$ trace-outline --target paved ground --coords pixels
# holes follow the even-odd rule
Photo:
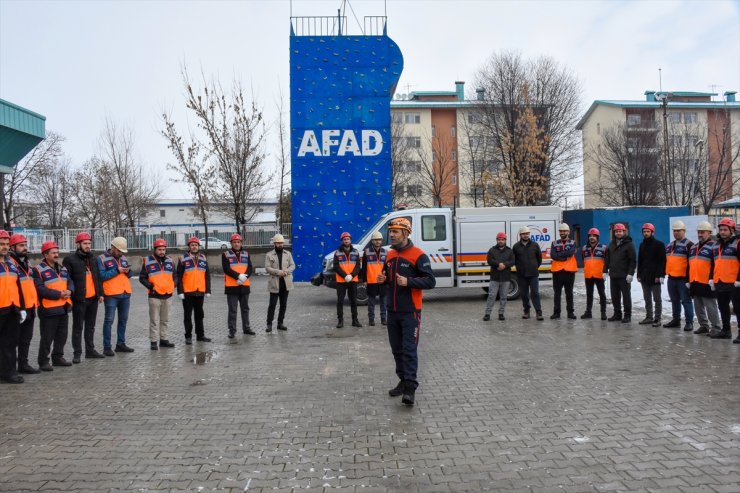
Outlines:
[[[256,280],[252,303],[253,337],[238,335],[233,345],[226,337],[223,295],[214,295],[207,303],[207,333],[215,342],[185,347],[179,323],[173,338],[178,347],[153,353],[147,347],[145,298],[141,290],[136,290],[128,339],[137,352],[30,377],[23,386],[0,386],[0,491],[119,491],[407,491],[740,491],[740,346],[674,330],[601,322],[520,320],[520,303],[510,303],[507,322],[482,322],[483,296],[438,290],[425,303],[421,350],[420,386],[417,407],[408,410],[385,392],[396,383],[384,327],[335,330],[332,291],[302,284],[291,294],[287,333],[264,334],[266,299],[264,278]],[[181,307],[175,303],[173,320],[181,321]],[[551,305],[551,292],[545,291],[545,306]]]

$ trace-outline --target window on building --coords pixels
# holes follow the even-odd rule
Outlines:
[[[698,116],[696,112],[685,112],[683,113],[684,123],[689,124],[696,124],[698,121]]]
[[[628,114],[627,117],[627,125],[630,126],[639,126],[641,123],[641,115],[637,114]]]
[[[405,161],[400,163],[400,167],[404,172],[417,173],[421,171],[421,167],[422,165],[421,161]]]
[[[406,195],[409,196],[421,196],[422,194],[422,186],[419,184],[410,184],[406,185]]]
[[[409,124],[419,124],[420,122],[420,113],[405,112],[404,115],[404,123]]]
[[[452,150],[450,154],[450,157],[452,161],[457,161],[457,152],[456,150]]]
[[[456,126],[452,126],[451,129],[451,137],[456,137]]]
[[[411,148],[420,148],[421,146],[421,138],[419,137],[406,137],[407,146]]]
[[[452,177],[452,183],[453,185],[457,185],[457,177],[458,176],[454,175]]]
[[[392,113],[392,122],[395,123],[403,123],[403,114],[401,113]]]
[[[597,123],[596,127],[597,131],[597,135],[600,135],[600,123]]]
[[[432,137],[435,137],[436,135],[436,126],[432,125],[432,129],[431,131]]]
[[[437,157],[437,154],[435,150],[433,150],[432,153],[432,160],[435,161],[436,161]]]
[[[680,112],[672,112],[668,114],[668,119],[670,123],[675,124],[681,123],[682,120]]]
[[[422,217],[422,241],[446,241],[446,219],[444,215],[426,215]]]
[[[160,209],[160,217],[162,218],[166,217],[166,210],[162,209]]]

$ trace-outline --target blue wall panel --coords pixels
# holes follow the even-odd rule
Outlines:
[[[402,55],[396,44],[388,36],[290,36],[291,164],[293,253],[297,266],[294,279],[304,282],[321,269],[322,257],[338,245],[341,231],[349,231],[356,240],[383,214],[392,209],[391,188],[390,102],[403,67]]]

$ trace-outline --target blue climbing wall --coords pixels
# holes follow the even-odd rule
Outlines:
[[[290,47],[292,229],[293,253],[297,266],[294,276],[297,281],[308,281],[313,274],[321,271],[323,256],[339,245],[341,231],[349,231],[356,240],[383,214],[392,209],[391,188],[390,102],[403,67],[403,58],[397,45],[387,36],[291,36]]]

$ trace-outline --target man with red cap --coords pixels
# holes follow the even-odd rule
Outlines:
[[[656,327],[661,326],[662,308],[662,286],[666,272],[666,249],[664,243],[654,237],[655,231],[654,225],[646,222],[642,227],[643,240],[638,250],[637,269],[637,279],[642,288],[646,311],[646,317],[638,324]]]
[[[64,358],[64,347],[66,343],[68,334],[68,314],[71,308],[74,285],[68,274],[67,269],[58,263],[59,253],[58,245],[53,241],[46,241],[42,246],[43,261],[34,269],[32,273],[40,302],[39,313],[41,336],[38,359],[39,366],[42,371],[53,371],[53,366],[61,367],[73,365]]]
[[[601,313],[601,320],[607,320],[606,309],[605,283],[607,275],[605,272],[605,265],[608,254],[608,250],[605,244],[599,244],[600,231],[596,228],[591,228],[588,232],[588,242],[582,249],[582,253],[587,300],[587,306],[585,312],[581,315],[581,319],[591,319],[594,296],[594,287],[596,287],[599,297]]]
[[[28,358],[30,350],[30,344],[33,337],[34,325],[38,303],[38,298],[34,281],[31,274],[32,270],[27,254],[28,250],[26,237],[21,234],[13,234],[10,238],[10,246],[9,259],[15,266],[17,270],[24,303],[24,308],[27,314],[26,319],[20,323],[17,350],[17,364],[19,373],[28,374],[38,374],[39,370],[30,365]]]
[[[499,312],[498,317],[501,321],[505,320],[505,308],[509,291],[509,287],[511,276],[511,269],[515,262],[514,255],[512,249],[506,245],[507,238],[505,232],[499,232],[496,236],[496,244],[489,249],[487,256],[487,262],[490,267],[490,279],[488,291],[488,296],[483,320],[488,322],[498,294],[499,300]]]
[[[167,243],[164,239],[158,238],[153,243],[154,254],[142,259],[142,265],[139,277],[140,283],[148,289],[150,350],[156,350],[160,347],[170,348],[176,346],[168,340],[169,314],[169,308],[176,284],[176,277],[174,261],[167,254]]]
[[[23,383],[24,379],[17,372],[16,350],[18,343],[19,324],[24,322],[28,313],[23,308],[25,303],[19,279],[19,274],[15,264],[7,259],[10,239],[10,234],[4,230],[0,230],[0,381],[15,384]]]
[[[627,230],[624,224],[618,223],[613,226],[614,238],[609,245],[604,272],[609,274],[612,303],[614,312],[612,316],[607,319],[611,321],[620,321],[624,323],[631,323],[632,306],[630,286],[636,269],[636,256],[634,244],[631,237],[627,234]],[[624,313],[622,309],[622,299],[624,303]]]
[[[92,254],[92,236],[86,232],[81,232],[74,238],[78,248],[74,253],[65,257],[63,262],[76,288],[73,294],[72,319],[72,330],[73,364],[81,363],[83,331],[84,333],[85,357],[89,359],[106,357],[95,349],[94,340],[95,326],[98,307],[102,293],[99,293],[96,281],[98,277],[98,265]]]
[[[191,237],[188,241],[188,252],[180,257],[177,267],[177,286],[178,298],[183,302],[185,333],[185,341],[187,345],[192,345],[193,320],[194,316],[196,341],[208,342],[212,340],[205,336],[203,323],[204,315],[203,305],[205,297],[211,297],[211,278],[206,256],[199,252],[200,246],[200,240],[196,237]]]
[[[336,327],[343,328],[343,309],[345,294],[347,294],[350,302],[353,327],[363,327],[358,319],[357,302],[357,291],[358,275],[361,269],[361,261],[359,251],[353,247],[350,233],[344,232],[340,236],[341,241],[341,245],[334,253],[333,265],[336,276],[337,306],[337,313],[338,321]]]
[[[256,333],[250,328],[249,312],[250,278],[253,272],[252,262],[248,251],[242,248],[242,236],[234,233],[230,238],[231,248],[222,253],[222,269],[224,273],[224,287],[227,298],[228,313],[227,318],[229,339],[234,338],[236,331],[237,308],[239,307],[241,312],[242,330],[244,334],[252,335]]]

